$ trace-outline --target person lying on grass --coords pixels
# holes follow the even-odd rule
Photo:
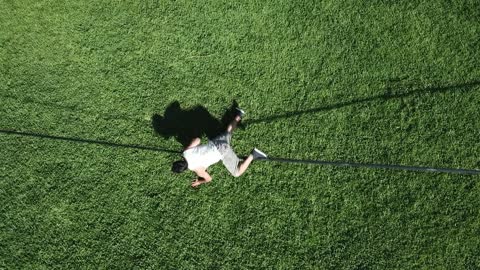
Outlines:
[[[248,157],[242,161],[235,153],[230,145],[233,130],[235,129],[243,116],[245,114],[243,110],[237,108],[237,113],[233,121],[228,126],[226,131],[205,144],[201,144],[200,138],[194,138],[188,147],[187,146],[183,152],[183,159],[173,163],[172,167],[172,171],[176,173],[180,173],[188,169],[196,173],[197,177],[190,186],[195,188],[204,183],[210,182],[212,178],[207,171],[208,167],[222,160],[222,162],[229,172],[235,177],[241,176],[247,169],[253,160],[258,159],[264,159],[268,156],[256,148],[254,148]]]

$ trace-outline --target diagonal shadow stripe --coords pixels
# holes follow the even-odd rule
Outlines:
[[[135,149],[154,151],[160,152],[173,153],[182,153],[179,151],[168,149],[155,147],[136,145],[127,144],[123,144],[105,141],[68,137],[57,136],[30,132],[23,132],[11,130],[0,130],[0,134],[5,134],[12,135],[33,137],[45,139],[59,140],[64,141],[68,141],[80,143],[95,144],[116,147]]]
[[[412,90],[404,93],[387,93],[365,98],[357,99],[352,100],[310,109],[282,113],[277,115],[269,116],[263,118],[248,120],[244,120],[244,124],[248,125],[260,123],[265,122],[271,122],[280,119],[288,118],[305,114],[315,113],[325,111],[336,109],[356,104],[361,103],[371,102],[377,100],[388,100],[402,98],[419,94],[431,93],[430,94],[450,91],[456,89],[463,89],[470,90],[476,86],[480,86],[480,81],[471,81],[471,82],[460,84],[439,87],[435,86],[419,89]]]

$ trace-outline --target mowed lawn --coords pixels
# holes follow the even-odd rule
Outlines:
[[[0,0],[0,269],[480,269],[480,176],[276,163],[268,161],[254,162],[244,176],[234,179],[220,163],[209,169],[214,181],[195,190],[190,187],[193,173],[172,174],[169,167],[179,156],[166,150],[181,150],[181,144],[173,137],[166,138],[154,133],[152,118],[178,102],[181,111],[191,112],[199,105],[219,120],[235,99],[247,113],[243,128],[235,132],[232,144],[239,155],[246,155],[255,146],[273,157],[474,169],[480,169],[480,4],[479,0],[386,1],[281,1],[90,1]]]

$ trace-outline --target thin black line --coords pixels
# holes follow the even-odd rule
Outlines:
[[[355,163],[339,161],[332,161],[310,160],[287,159],[281,158],[270,157],[262,160],[268,161],[272,161],[286,163],[316,164],[317,165],[328,165],[344,167],[359,167],[387,169],[405,170],[410,171],[433,172],[449,173],[462,174],[466,174],[473,175],[480,174],[480,170],[468,169],[441,168],[439,168],[414,166],[394,165],[379,164],[359,163]]]
[[[259,160],[287,163],[313,164],[320,165],[328,165],[344,167],[361,167],[383,169],[391,169],[413,171],[450,173],[474,175],[480,174],[480,170],[468,169],[440,168],[412,166],[396,165],[376,164],[364,163],[357,163],[338,161],[307,160],[278,158],[274,157],[270,157],[267,159],[261,159]],[[178,154],[182,152],[168,149],[146,146],[122,144],[104,141],[66,137],[35,133],[27,132],[22,132],[10,130],[0,130],[0,133],[13,135],[26,136],[59,140],[103,145],[117,147],[163,152]]]
[[[154,151],[160,152],[175,153],[182,153],[178,151],[167,149],[154,147],[137,145],[121,144],[112,142],[95,140],[87,139],[83,139],[68,137],[56,136],[52,135],[35,133],[29,132],[24,132],[9,130],[0,130],[0,133],[8,134],[12,135],[27,136],[33,137],[50,139],[75,142],[84,143],[96,144],[109,146],[136,149]]]
[[[243,120],[244,124],[249,125],[256,124],[264,122],[271,122],[276,120],[299,116],[304,114],[317,113],[322,111],[326,111],[334,109],[338,109],[344,107],[360,103],[371,102],[377,100],[388,100],[402,98],[420,94],[431,93],[429,94],[440,93],[450,91],[457,89],[466,89],[470,90],[475,87],[480,85],[480,81],[478,80],[460,84],[443,86],[432,86],[424,88],[419,88],[411,90],[407,92],[401,93],[387,93],[369,97],[356,99],[342,102],[325,106],[297,111],[284,112],[279,114],[257,119],[251,119]]]

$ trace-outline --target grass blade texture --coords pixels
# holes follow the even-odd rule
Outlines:
[[[255,161],[243,176],[234,179],[220,163],[208,169],[214,180],[198,189],[190,188],[193,173],[174,174],[169,170],[186,140],[199,135],[205,140],[235,101],[246,113],[242,126],[233,135],[232,145],[239,156],[246,156],[254,146],[276,158],[446,168],[480,169],[480,4],[479,0],[383,1],[326,0],[270,1],[185,1],[105,1],[0,0],[0,269],[442,269],[480,269],[480,176]]]

